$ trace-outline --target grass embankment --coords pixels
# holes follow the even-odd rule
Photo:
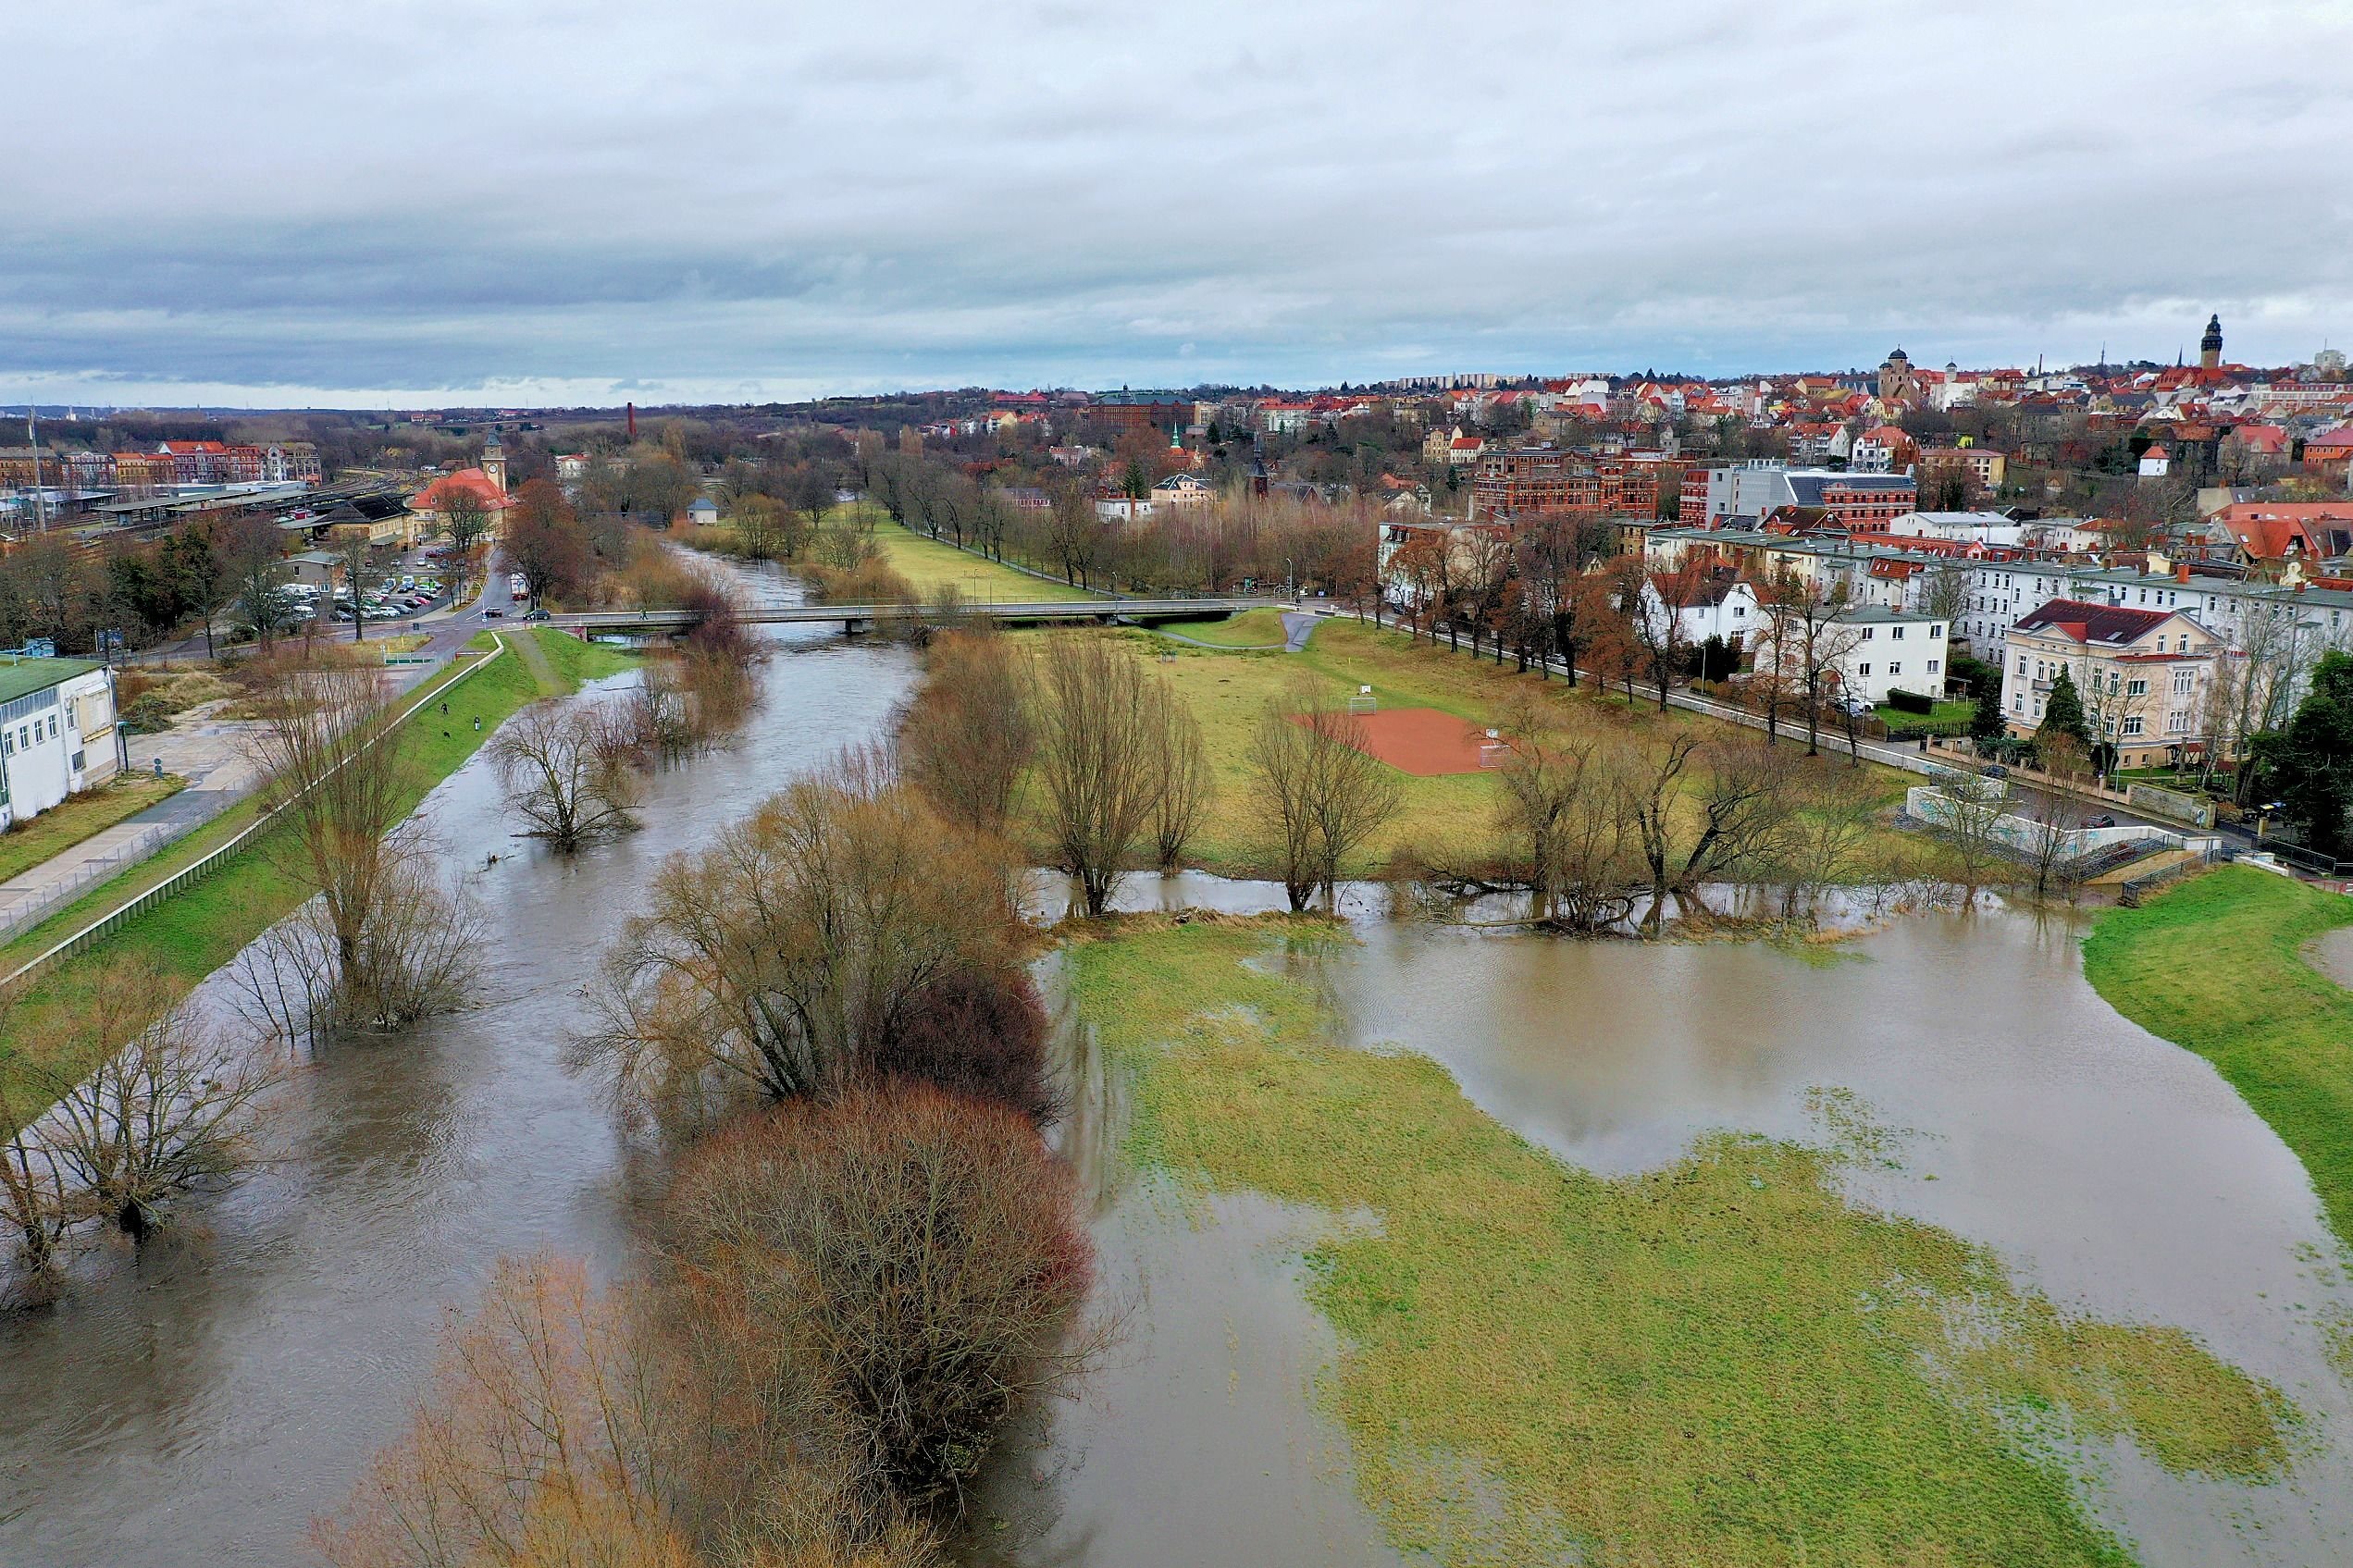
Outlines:
[[[42,1019],[51,1009],[80,1011],[110,961],[126,956],[152,962],[190,989],[299,904],[302,889],[279,871],[273,856],[275,833],[265,833],[195,886],[136,916],[93,946],[41,972],[19,998],[11,1033],[19,1042],[73,1033],[44,1029]],[[404,774],[403,800],[409,809],[474,754],[504,720],[529,701],[575,689],[580,680],[630,667],[630,656],[540,627],[533,636],[540,660],[512,652],[450,689],[447,718],[430,705],[399,731],[397,745]],[[91,893],[0,952],[0,973],[8,972],[111,908],[208,853],[252,823],[259,804],[250,798],[167,850]],[[22,1092],[21,1073],[34,1066],[84,1069],[93,1063],[34,1061],[19,1056],[14,1040],[0,1051],[0,1077],[12,1093]],[[457,665],[406,698],[429,698],[456,676]],[[523,641],[509,632],[511,648]],[[548,673],[535,676],[534,661]]]
[[[1282,611],[1263,607],[1216,620],[1167,623],[1158,628],[1174,636],[1223,648],[1245,650],[1280,650],[1285,648],[1287,636],[1282,621]]]
[[[2208,1058],[2304,1163],[2339,1242],[2353,1247],[2353,994],[2311,968],[2301,949],[2321,933],[2353,922],[2353,899],[2250,868],[2216,870],[2165,892],[2136,909],[2116,907],[2101,913],[2085,948],[2085,974],[2103,997],[2133,1022]]]
[[[1346,616],[1319,620],[1304,652],[1206,648],[1141,633],[1126,634],[1153,651],[1175,656],[1154,671],[1170,681],[1198,720],[1216,782],[1217,796],[1191,857],[1202,868],[1228,875],[1265,875],[1269,866],[1248,750],[1253,732],[1270,703],[1288,698],[1298,681],[1342,698],[1369,685],[1381,709],[1434,708],[1480,728],[1495,724],[1510,694],[1525,689],[1554,704],[1570,727],[1616,735],[1641,745],[1686,728],[1718,736],[1731,732],[1721,722],[1674,708],[1663,715],[1646,704],[1629,705],[1586,682],[1572,693],[1563,681],[1514,671]],[[1491,844],[1500,784],[1492,772],[1425,777],[1399,774],[1402,805],[1396,818],[1348,870],[1353,875],[1377,875],[1403,852],[1475,858]],[[1887,826],[1876,829],[1856,859],[1870,870],[1860,881],[1895,881],[1932,873],[1938,861],[1937,846]],[[1890,769],[1868,763],[1863,775],[1890,818],[1910,779]],[[1274,611],[1251,611],[1235,618],[1233,636],[1249,640],[1280,640],[1280,622]],[[1806,766],[1824,778],[1846,776],[1848,761],[1826,756]],[[1259,614],[1273,623],[1272,638],[1257,637]],[[1207,642],[1199,627],[1187,625],[1183,634]]]
[[[0,836],[0,883],[12,879],[178,792],[186,783],[179,775],[120,774],[99,788],[76,795],[35,817],[20,821]]]
[[[885,519],[875,524],[873,536],[887,564],[903,577],[927,600],[941,586],[953,586],[968,602],[1056,602],[1092,599],[1101,596],[1059,582],[1034,577],[946,542],[936,541]]]
[[[1434,1062],[1338,1046],[1307,984],[1252,964],[1288,940],[1313,952],[1342,938],[1312,925],[1210,921],[1178,927],[1140,922],[1072,949],[1075,998],[1134,1086],[1129,1156],[1188,1191],[1253,1191],[1341,1216],[1308,1254],[1309,1297],[1337,1328],[1344,1350],[1320,1391],[1351,1439],[1358,1486],[1399,1547],[1456,1564],[1574,1561],[1666,1564],[2120,1563],[2128,1552],[2082,1513],[2052,1440],[2125,1434],[2170,1471],[2256,1479],[2284,1468],[2293,1411],[2274,1390],[2218,1362],[2179,1330],[2079,1321],[2010,1284],[1995,1259],[1942,1230],[1849,1206],[1834,1190],[1840,1162],[1895,1152],[1846,1108],[1846,1153],[1728,1134],[1711,1135],[1666,1170],[1606,1180],[1535,1149],[1470,1105]]]

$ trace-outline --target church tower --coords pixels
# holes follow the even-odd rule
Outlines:
[[[2210,370],[2219,368],[2222,363],[2223,335],[2218,314],[2211,316],[2201,340],[2200,367]]]
[[[494,426],[488,435],[482,455],[480,466],[485,475],[502,496],[507,493],[506,458],[498,430]]]

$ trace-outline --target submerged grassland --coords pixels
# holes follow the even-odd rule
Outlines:
[[[2311,1177],[2334,1233],[2343,1244],[2353,1245],[2353,994],[2313,969],[2302,953],[2307,944],[2329,930],[2353,923],[2353,899],[2260,870],[2229,866],[2170,889],[2139,908],[2103,911],[2085,948],[2086,976],[2111,1006],[2140,1026],[2206,1057],[2296,1153]]]
[[[1460,1565],[1567,1561],[1622,1564],[2126,1563],[2128,1549],[2085,1515],[2062,1455],[2069,1437],[2125,1436],[2173,1472],[2260,1480],[2285,1468],[2294,1412],[2276,1390],[2217,1361],[2181,1330],[2078,1320],[2011,1284],[1994,1258],[1939,1228],[1850,1205],[1836,1182],[1848,1153],[1728,1133],[1706,1138],[1673,1167],[1629,1179],[1604,1179],[1529,1144],[1471,1105],[1435,1062],[1335,1043],[1313,984],[1269,957],[1310,968],[1346,934],[1311,921],[1128,921],[1072,939],[1073,997],[1133,1085],[1129,1158],[1193,1191],[1256,1191],[1338,1216],[1308,1257],[1311,1299],[1338,1329],[1344,1351],[1323,1390],[1352,1444],[1359,1486],[1398,1546]],[[1838,1142],[1870,1143],[1848,1113]]]

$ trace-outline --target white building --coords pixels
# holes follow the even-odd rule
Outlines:
[[[1775,648],[1769,624],[1761,628],[1757,660],[1759,668],[1779,667],[1787,680],[1799,680],[1807,665],[1810,648],[1816,657],[1826,654],[1824,685],[1839,696],[1858,698],[1875,707],[1885,702],[1890,690],[1902,689],[1933,698],[1941,697],[1946,680],[1949,626],[1938,617],[1866,606],[1845,610],[1818,625],[1809,645],[1802,629],[1792,624],[1786,648]]]
[[[1913,511],[1892,519],[1887,531],[1897,536],[2007,546],[2019,544],[2026,526],[2000,512]]]
[[[0,666],[0,828],[48,809],[73,794],[104,782],[118,771],[112,675],[106,668],[92,661],[68,659],[29,659]]]
[[[1756,597],[1752,586],[1728,569],[1710,574],[1691,587],[1689,600],[1676,611],[1678,646],[1696,648],[1713,636],[1735,649],[1744,649],[1760,623]],[[1641,590],[1641,613],[1654,634],[1664,627],[1667,606],[1659,587],[1660,574],[1646,575]]]

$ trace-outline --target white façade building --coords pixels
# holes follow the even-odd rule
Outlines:
[[[0,828],[50,809],[73,794],[105,781],[117,772],[118,758],[111,673],[103,665],[86,661],[49,658],[0,663]]]

